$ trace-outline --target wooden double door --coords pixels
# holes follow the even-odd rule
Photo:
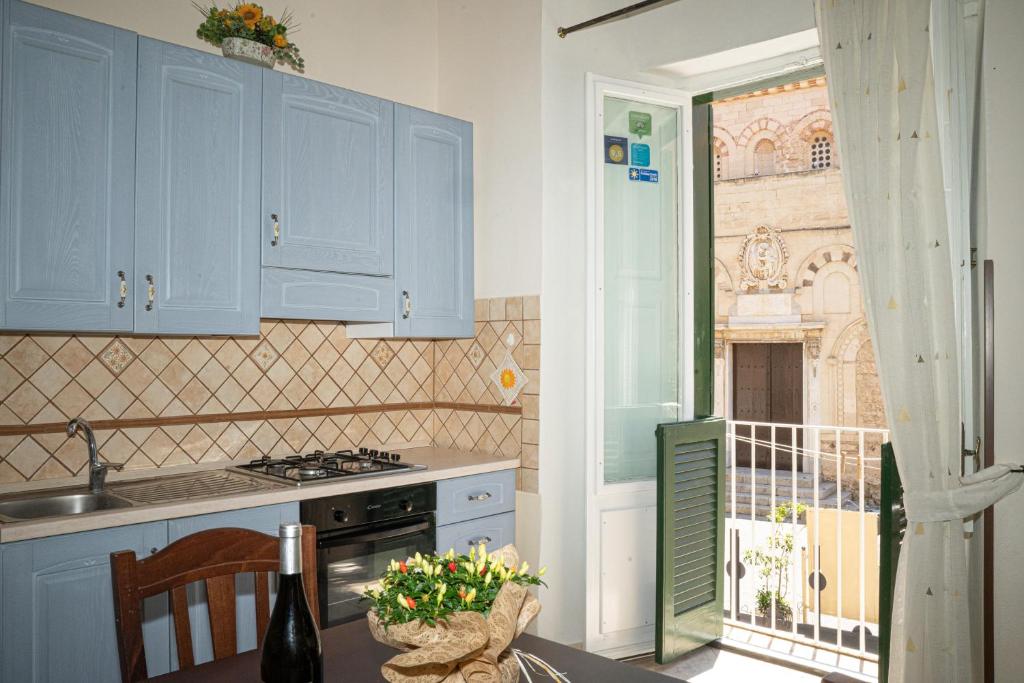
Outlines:
[[[803,425],[803,344],[793,343],[740,343],[733,345],[733,419],[739,422],[759,422],[780,425]],[[736,465],[750,467],[752,456],[757,468],[771,468],[771,427],[736,425]],[[788,427],[775,428],[775,469],[790,471],[795,456],[797,471],[802,471],[802,459],[799,455],[802,444],[802,430]]]

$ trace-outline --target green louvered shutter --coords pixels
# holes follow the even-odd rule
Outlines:
[[[656,660],[664,663],[722,636],[723,620],[723,586],[725,434],[725,421],[721,418],[708,418],[689,422],[661,425],[656,430],[658,446],[658,514],[656,632]]]

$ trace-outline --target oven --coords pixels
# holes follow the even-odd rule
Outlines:
[[[300,502],[301,523],[316,525],[318,594],[321,627],[325,628],[363,617],[370,604],[361,598],[366,586],[377,581],[392,559],[402,560],[419,552],[425,554],[435,552],[436,484],[430,483],[349,494]]]

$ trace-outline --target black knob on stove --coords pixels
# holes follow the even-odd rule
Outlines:
[[[401,457],[399,453],[391,453],[391,460],[396,463],[400,461]]]
[[[358,451],[360,455],[367,455],[368,451],[369,450],[365,447],[359,447]]]
[[[375,449],[371,449],[369,452],[369,457],[372,459],[377,459],[379,456],[379,451]]]
[[[390,458],[390,454],[386,451],[381,451],[380,454],[380,459],[384,460],[385,462],[389,460]]]
[[[349,521],[349,517],[347,511],[343,510],[334,510],[334,518],[336,522],[342,523],[346,523]]]
[[[412,501],[408,500],[402,500],[399,505],[399,506],[403,511],[408,513],[413,511],[413,505]]]

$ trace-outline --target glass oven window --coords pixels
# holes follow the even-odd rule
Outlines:
[[[327,627],[362,617],[369,608],[369,603],[361,598],[367,587],[377,582],[391,560],[401,560],[416,554],[434,552],[434,530],[430,529],[381,540],[338,545],[320,549],[320,553],[321,610],[327,617]]]

